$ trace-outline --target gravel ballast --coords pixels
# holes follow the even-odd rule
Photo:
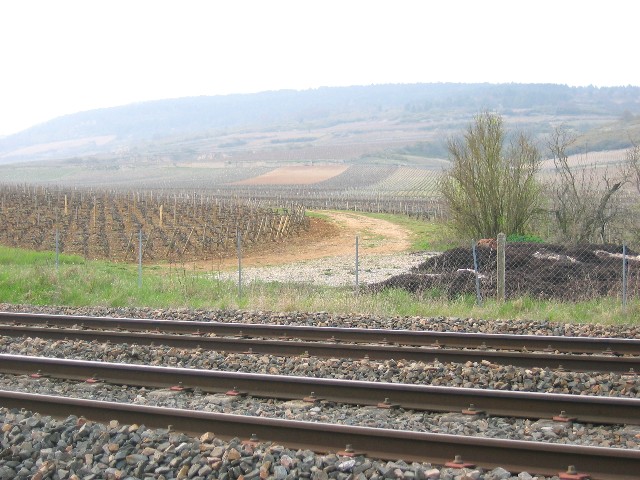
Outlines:
[[[293,480],[298,479],[326,480],[330,479],[347,480],[413,479],[450,480],[543,480],[547,477],[521,472],[514,475],[501,468],[485,471],[479,468],[452,469],[439,467],[426,463],[408,463],[401,460],[384,462],[362,456],[346,457],[331,453],[323,455],[307,450],[292,450],[268,442],[252,444],[237,438],[225,442],[210,431],[196,438],[163,429],[149,429],[142,425],[120,425],[116,420],[104,425],[73,416],[60,420],[30,412],[0,408],[0,479],[27,478],[34,480],[53,479],[86,480],[105,479],[114,480],[118,479],[129,480],[153,478],[158,480],[181,479]]]
[[[419,317],[381,316],[357,314],[335,314],[324,312],[307,313],[303,312],[278,312],[234,310],[205,310],[181,308],[165,309],[122,307],[118,308],[106,307],[66,307],[19,305],[0,303],[0,311],[16,312],[115,317],[126,318],[150,318],[170,320],[229,322],[283,325],[301,325],[314,326],[421,330],[478,333],[490,333],[599,337],[630,338],[640,339],[640,324],[596,324],[564,323],[535,320],[488,320],[473,318],[447,317]]]
[[[379,428],[482,437],[546,442],[551,443],[638,449],[640,445],[640,426],[606,425],[596,425],[573,422],[555,422],[551,420],[512,418],[478,415],[466,415],[458,412],[448,413],[434,413],[395,408],[387,409],[368,406],[348,405],[325,400],[312,403],[300,400],[284,401],[280,400],[198,392],[151,389],[107,384],[54,380],[46,378],[33,379],[27,376],[2,375],[0,379],[0,389],[5,390],[151,406],[155,406],[259,417]]]
[[[527,368],[495,364],[487,361],[462,363],[422,362],[417,361],[326,358],[299,356],[283,356],[206,351],[202,349],[183,349],[160,345],[156,346],[102,343],[76,340],[46,340],[38,338],[26,338],[0,337],[0,353],[123,363],[264,374],[291,375],[311,377],[457,387],[536,392],[545,392],[584,395],[598,395],[640,398],[640,377],[636,374],[626,374],[595,372],[574,372],[544,368]]]
[[[395,478],[425,478],[453,480],[536,479],[527,472],[510,473],[501,468],[486,472],[481,469],[455,470],[424,463],[386,462],[362,457],[350,458],[289,449],[264,443],[250,448],[239,439],[223,441],[210,434],[203,439],[139,426],[102,425],[71,417],[61,421],[25,412],[0,410],[1,439],[0,478],[113,479],[159,478],[290,479],[299,478],[357,480]],[[274,356],[259,354],[240,354],[169,347],[28,338],[0,337],[0,353],[215,370],[431,385],[640,398],[640,379],[637,375],[514,367],[485,361],[463,363],[426,363],[413,361]],[[399,409],[380,409],[327,402],[311,403],[187,392],[68,382],[9,375],[0,377],[1,389],[208,411],[339,424],[570,444],[640,449],[640,426],[611,426],[480,416],[463,416],[458,413],[438,414]],[[640,327],[622,325],[562,324],[540,321],[490,321],[463,318],[385,317],[325,313],[288,313],[170,309],[37,307],[0,304],[0,311],[228,322],[472,332],[640,338]]]

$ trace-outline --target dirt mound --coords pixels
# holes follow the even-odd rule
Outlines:
[[[529,243],[511,243],[506,245],[505,258],[506,284],[505,289],[507,298],[526,296],[543,299],[553,299],[569,301],[578,301],[608,295],[619,295],[622,290],[622,245],[581,245],[569,247],[551,244]],[[414,293],[422,293],[430,290],[435,294],[441,294],[451,298],[466,294],[475,294],[476,289],[473,252],[472,248],[455,248],[431,258],[408,272],[370,286],[371,291],[379,291],[386,288],[401,288]],[[497,251],[491,247],[480,246],[476,250],[480,288],[483,297],[494,297],[497,289]],[[629,292],[639,293],[640,289],[640,257],[635,251],[627,250]]]

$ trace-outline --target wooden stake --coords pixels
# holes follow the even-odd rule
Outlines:
[[[188,236],[181,253],[181,257],[185,252],[192,234],[193,234],[195,227],[194,225],[191,230]]]

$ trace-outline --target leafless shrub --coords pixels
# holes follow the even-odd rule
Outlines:
[[[519,134],[511,144],[506,146],[506,137],[501,116],[486,112],[477,116],[466,132],[463,138],[450,140],[448,146],[452,167],[441,179],[440,191],[446,202],[454,228],[461,236],[469,238],[494,238],[499,232],[520,234],[524,233],[528,223],[538,208],[540,188],[535,178],[541,161],[537,147],[523,134]]]
[[[625,169],[613,172],[606,168],[594,164],[588,165],[569,165],[567,150],[577,138],[564,127],[557,127],[550,136],[547,144],[555,165],[555,175],[548,186],[550,192],[551,210],[553,214],[558,240],[579,243],[594,241],[605,242],[607,228],[623,213],[620,204],[617,200],[623,186],[629,180]]]

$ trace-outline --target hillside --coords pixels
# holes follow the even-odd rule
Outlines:
[[[322,88],[303,91],[276,91],[253,94],[169,99],[77,113],[58,118],[0,140],[0,165],[33,162],[42,162],[35,180],[50,167],[71,166],[87,168],[118,168],[122,166],[178,166],[186,168],[208,168],[323,163],[401,165],[423,167],[439,166],[446,155],[446,139],[461,132],[475,113],[487,109],[496,111],[504,117],[507,128],[524,130],[536,137],[544,136],[554,124],[565,123],[584,136],[577,149],[601,150],[627,147],[640,133],[640,87],[570,87],[559,85],[517,84],[415,84]]]

